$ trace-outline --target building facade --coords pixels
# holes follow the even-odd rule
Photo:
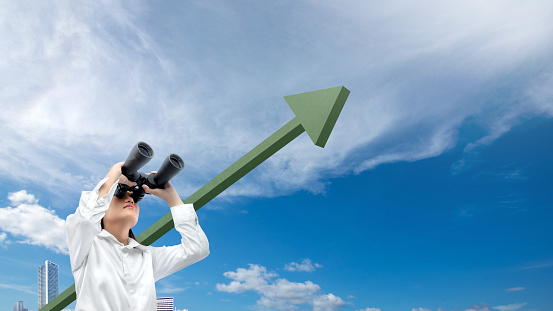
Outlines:
[[[47,260],[44,265],[38,267],[38,310],[44,306],[58,295],[59,291],[58,284],[58,274],[59,266]]]
[[[172,297],[160,297],[162,298],[157,298],[157,311],[174,311],[174,298]]]
[[[22,301],[18,301],[14,306],[13,311],[28,311],[28,309],[24,308],[24,302]]]

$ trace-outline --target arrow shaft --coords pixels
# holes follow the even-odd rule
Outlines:
[[[304,129],[297,118],[294,118],[226,169],[185,200],[184,203],[193,203],[196,211],[210,201],[241,178],[267,159],[302,133]],[[174,227],[171,211],[139,235],[137,239],[142,245],[149,245],[158,239]]]

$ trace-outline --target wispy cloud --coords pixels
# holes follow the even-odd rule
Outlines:
[[[0,232],[0,247],[6,248],[7,246],[7,245],[11,244],[11,241],[7,240],[7,234],[4,232]]]
[[[166,286],[168,285],[161,287],[160,289],[156,289],[157,292],[165,294],[173,294],[182,292],[187,290],[189,287],[168,286]]]
[[[3,78],[0,88],[2,143],[0,154],[0,176],[24,184],[38,184],[54,193],[60,186],[75,192],[94,185],[113,163],[124,160],[133,144],[140,139],[153,145],[157,155],[145,170],[156,169],[167,153],[179,153],[187,163],[186,172],[174,183],[180,193],[191,194],[293,117],[282,96],[340,85],[348,87],[352,92],[324,151],[312,145],[304,134],[221,195],[226,196],[277,196],[303,189],[317,193],[324,192],[329,178],[369,170],[384,163],[418,160],[439,155],[457,146],[460,126],[470,117],[486,131],[465,147],[467,155],[492,142],[528,117],[543,115],[553,117],[553,96],[550,88],[553,68],[543,65],[551,62],[553,28],[546,13],[553,7],[552,2],[533,0],[528,2],[481,1],[426,1],[424,7],[396,0],[370,5],[362,1],[344,1],[338,5],[332,1],[300,2],[293,13],[269,6],[240,7],[220,1],[209,4],[193,3],[172,8],[183,17],[159,26],[144,23],[151,19],[160,19],[158,8],[147,3],[130,5],[123,1],[86,4],[63,0],[51,5],[22,1],[11,3],[0,13],[3,24],[0,34],[8,44],[0,46],[0,68]],[[459,162],[458,170],[467,165],[469,158]]]
[[[37,294],[36,290],[36,286],[19,285],[15,284],[10,284],[0,283],[0,288],[16,290],[17,291],[24,292],[24,293],[36,295]]]
[[[526,265],[519,269],[523,270],[538,269],[542,269],[546,268],[553,267],[553,260],[549,260],[551,261],[545,261]]]
[[[23,190],[17,192],[8,194],[8,198],[11,202],[10,206],[4,208],[0,208],[0,229],[4,231],[3,235],[6,239],[6,232],[17,238],[23,238],[15,242],[20,243],[42,246],[47,248],[57,253],[68,254],[65,230],[65,220],[59,218],[53,210],[44,207],[38,204],[38,200],[33,195]]]
[[[257,292],[261,296],[257,301],[257,305],[262,308],[284,310],[296,310],[298,305],[311,305],[315,311],[328,311],[335,310],[342,307],[347,304],[343,299],[331,293],[322,295],[320,286],[309,281],[303,283],[291,282],[286,279],[282,279],[272,280],[279,275],[267,271],[266,267],[258,265],[250,264],[248,269],[240,268],[235,271],[224,272],[224,276],[232,280],[229,284],[216,284],[217,291],[232,293],[243,293],[249,291]]]
[[[521,291],[522,291],[526,289],[525,287],[511,287],[513,288],[509,288],[504,291],[510,292]]]
[[[167,278],[161,280],[157,282],[156,288],[156,292],[164,294],[174,294],[186,291],[190,288],[191,283],[189,282],[177,281],[181,285],[176,285],[175,282],[170,281],[172,280],[176,280],[181,279],[177,276],[169,276],[171,277]],[[200,284],[196,282],[195,285],[196,285]],[[181,286],[183,285],[189,285],[187,286]]]

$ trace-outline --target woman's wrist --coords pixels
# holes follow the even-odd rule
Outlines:
[[[165,200],[167,204],[171,207],[172,207],[184,204],[183,203],[183,202],[177,194],[176,196],[172,196],[168,198]]]

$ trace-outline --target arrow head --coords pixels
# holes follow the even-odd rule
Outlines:
[[[284,97],[288,104],[315,145],[320,147],[324,147],[343,107],[350,92],[349,90],[342,86],[293,95],[285,96]]]

